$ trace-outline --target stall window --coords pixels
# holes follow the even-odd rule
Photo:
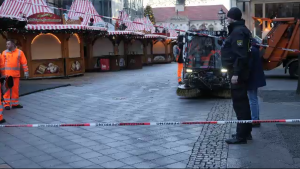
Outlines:
[[[259,37],[260,38],[262,38],[262,34],[263,24],[259,25],[261,23],[257,21],[255,21],[255,35]],[[255,17],[259,17],[262,18],[263,16],[263,4],[255,4]]]
[[[154,44],[153,47],[153,54],[165,54],[165,47],[163,43],[162,42],[158,42]]]

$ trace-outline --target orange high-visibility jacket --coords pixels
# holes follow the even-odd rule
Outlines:
[[[216,53],[213,49],[208,56],[202,56],[201,59],[203,62],[203,66],[209,66],[209,63],[211,56],[215,54]]]
[[[1,56],[0,59],[0,66],[1,74],[5,76],[20,77],[20,69],[21,65],[22,65],[24,72],[28,72],[27,60],[22,50],[16,48],[15,50],[11,52],[12,51],[7,50],[3,51]]]

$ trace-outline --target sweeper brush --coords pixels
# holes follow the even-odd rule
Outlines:
[[[206,91],[202,91],[196,88],[182,88],[178,87],[176,92],[178,96],[186,97],[188,98],[192,98],[204,96],[219,97],[217,98],[229,99],[231,98],[231,94],[230,90],[226,90],[212,91],[210,92]]]
[[[195,88],[187,89],[177,88],[177,91],[176,92],[178,96],[189,97],[197,97],[201,96],[201,93],[199,89]]]
[[[179,85],[176,92],[178,96],[189,97],[197,97],[201,96],[202,93],[201,92],[198,88],[192,87],[187,86],[189,85],[183,84],[181,85]]]

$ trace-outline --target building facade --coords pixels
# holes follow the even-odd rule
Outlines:
[[[262,39],[269,31],[268,27],[267,22],[265,22],[261,25],[256,20],[256,22],[252,19],[253,15],[255,17],[269,18],[273,19],[274,17],[278,18],[295,17],[299,19],[300,19],[300,4],[299,0],[263,0],[265,1],[257,0],[231,0],[232,2],[231,3],[232,7],[238,7],[243,13],[243,17],[246,21],[246,24],[248,28],[252,31],[253,35]]]
[[[218,13],[222,8],[225,13],[229,12],[228,11],[224,6],[225,5],[215,5],[189,6],[185,6],[185,5],[184,1],[178,3],[173,7],[163,7],[153,8],[153,11],[157,26],[163,23],[169,23],[175,27],[175,28],[187,31],[188,30],[198,30],[219,31],[225,28],[224,27],[221,23],[219,18]]]

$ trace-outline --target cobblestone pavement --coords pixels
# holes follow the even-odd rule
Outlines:
[[[227,153],[226,148],[222,141],[223,137],[227,136],[226,126],[208,125],[188,125],[184,126],[133,126],[111,127],[75,127],[53,128],[0,128],[0,164],[7,164],[14,168],[22,167],[35,168],[112,168],[120,167],[127,168],[148,168],[152,167],[167,168],[183,168],[187,166],[215,166],[224,166],[224,160]],[[24,109],[5,111],[4,115],[9,124],[56,123],[81,123],[104,122],[136,122],[159,121],[186,121],[228,119],[228,107],[229,103],[225,100],[201,99],[179,99],[176,94],[177,80],[176,74],[177,70],[177,64],[166,64],[164,65],[155,65],[138,70],[101,73],[89,73],[82,77],[57,80],[42,80],[46,83],[70,83],[74,86],[60,88],[41,92],[21,97],[21,102],[24,106]],[[27,84],[35,81],[26,81]],[[199,164],[197,158],[201,159]],[[198,153],[199,148],[203,149]]]
[[[222,125],[206,124],[203,128],[200,136],[197,141],[194,145],[194,148],[190,157],[190,160],[187,166],[189,168],[227,168],[227,160],[228,146],[224,140],[231,137],[230,136],[231,125]],[[232,103],[230,100],[224,101],[219,100],[213,108],[208,117],[207,121],[222,121],[231,120],[233,114],[232,107]]]
[[[228,150],[227,167],[230,168],[300,168],[300,163],[299,146],[299,141],[300,135],[295,130],[289,127],[297,127],[296,130],[299,131],[299,123],[295,124],[287,123],[263,123],[260,128],[253,128],[252,135],[254,140],[249,141],[247,145],[230,145]],[[299,98],[294,94],[297,86],[297,80],[293,80],[289,78],[289,75],[284,75],[284,70],[281,68],[277,68],[273,70],[264,72],[267,76],[267,86],[260,89],[259,95],[260,99],[260,120],[275,119],[300,119],[299,110]],[[232,132],[236,130],[236,125],[232,125]],[[234,115],[232,119],[237,119]]]

